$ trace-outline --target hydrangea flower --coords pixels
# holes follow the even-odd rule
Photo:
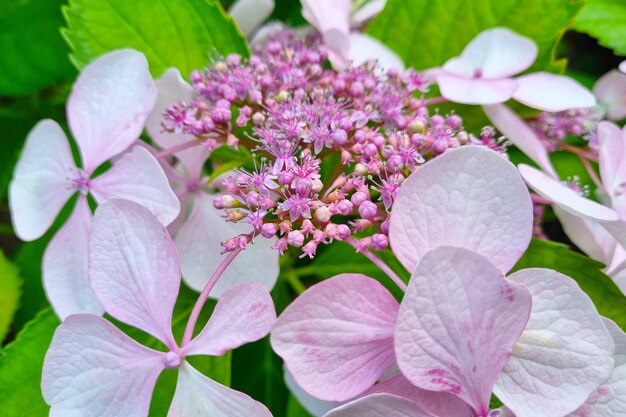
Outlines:
[[[553,271],[542,269],[521,270],[503,279],[527,248],[532,232],[532,206],[528,192],[515,167],[494,152],[480,147],[462,147],[429,161],[405,180],[393,206],[389,234],[392,249],[404,266],[413,273],[401,304],[377,280],[358,274],[343,274],[311,287],[290,305],[279,318],[271,334],[272,345],[300,386],[310,394],[323,400],[343,401],[366,395],[363,399],[337,409],[374,416],[393,411],[401,415],[462,415],[487,417],[492,390],[518,417],[533,416],[562,417],[578,408],[613,372],[613,341],[591,301],[570,278]],[[416,402],[379,393],[367,398],[370,389],[385,389],[384,385],[372,387],[396,362],[402,374],[393,381],[406,378],[413,392],[421,393]],[[441,411],[444,406],[464,410],[462,414]]]
[[[45,400],[51,407],[51,414],[57,416],[77,416],[140,417],[148,415],[152,393],[159,374],[166,369],[178,369],[178,382],[168,416],[210,416],[223,417],[235,415],[258,417],[272,417],[266,407],[246,395],[219,384],[194,369],[186,360],[187,356],[198,355],[220,356],[229,350],[264,337],[269,331],[276,318],[272,300],[266,289],[258,283],[242,283],[223,294],[206,326],[196,337],[178,345],[172,333],[172,314],[180,285],[180,270],[175,246],[164,226],[146,209],[129,201],[110,199],[98,208],[95,215],[89,246],[91,284],[98,299],[111,316],[148,333],[164,343],[168,352],[157,351],[137,343],[104,318],[90,314],[72,314],[58,327],[44,361],[42,389]]]
[[[173,103],[191,104],[194,96],[192,87],[182,79],[180,72],[175,69],[169,69],[156,83],[159,92],[156,104],[146,123],[146,129],[156,144],[166,151],[181,150],[173,153],[178,163],[174,169],[167,161],[164,165],[172,186],[181,202],[182,208],[179,218],[169,229],[174,236],[176,245],[180,256],[183,278],[190,287],[201,292],[211,273],[221,263],[223,250],[222,243],[236,236],[250,233],[255,229],[249,224],[224,221],[221,211],[215,208],[213,204],[214,195],[208,193],[208,177],[203,174],[203,166],[212,150],[198,142],[195,146],[184,149],[186,145],[199,141],[194,135],[182,132],[166,132],[163,127],[163,115]],[[238,283],[246,281],[261,282],[269,291],[273,288],[279,274],[278,253],[270,248],[275,242],[270,239],[257,239],[250,245],[231,264],[213,290],[212,297],[218,297]]]
[[[99,57],[82,71],[74,85],[67,104],[68,124],[80,151],[82,169],[75,165],[68,139],[59,124],[52,120],[44,120],[38,123],[29,134],[10,185],[9,200],[15,233],[23,240],[29,241],[41,237],[51,225],[63,207],[73,195],[78,194],[78,200],[70,217],[48,245],[43,259],[43,278],[47,295],[57,314],[62,318],[77,312],[101,313],[102,309],[90,288],[87,278],[87,242],[91,225],[91,213],[87,198],[90,194],[98,204],[111,197],[124,198],[144,205],[165,224],[172,222],[179,213],[180,207],[157,160],[143,147],[135,147],[123,154],[139,137],[146,119],[155,103],[157,91],[149,72],[146,59],[141,53],[131,50],[118,50]],[[116,157],[111,168],[101,175],[95,176],[96,169],[112,157]]]

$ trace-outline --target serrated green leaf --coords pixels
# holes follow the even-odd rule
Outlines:
[[[5,347],[0,356],[0,416],[5,417],[48,417],[49,407],[45,404],[41,392],[40,383],[44,357],[56,328],[59,324],[59,320],[50,309],[46,309],[24,327],[15,341]]]
[[[555,242],[538,239],[533,239],[527,251],[514,267],[514,271],[527,268],[546,268],[555,270],[574,279],[585,293],[590,297],[600,314],[615,321],[622,329],[626,329],[626,298],[610,278],[600,271],[604,265],[579,253],[574,252],[565,245]]]
[[[169,67],[178,67],[186,77],[192,70],[204,68],[209,62],[209,55],[217,53],[222,55],[237,53],[247,56],[249,52],[246,41],[232,20],[215,0],[182,0],[174,2],[166,0],[98,0],[69,0],[69,6],[63,9],[68,26],[62,33],[72,49],[72,60],[80,69],[100,54],[119,48],[132,48],[143,52],[148,59],[153,76],[158,77]]]
[[[58,29],[64,23],[60,10],[62,0],[24,0],[20,1],[10,0],[5,0],[0,11],[0,80],[0,95],[16,95],[34,92],[60,80],[72,78],[76,72],[68,59],[69,49],[61,37]]]
[[[18,268],[7,259],[0,249],[0,344],[4,339],[9,329],[15,312],[18,306],[20,295],[20,290],[22,283]]]
[[[588,0],[587,4],[582,11],[577,17],[574,23],[574,29],[578,31],[586,33],[598,39],[600,44],[606,47],[613,49],[616,54],[621,55],[626,55],[626,2],[623,0]]]
[[[584,4],[582,0],[484,0],[478,1],[456,0],[388,0],[385,8],[366,30],[369,34],[381,40],[392,49],[404,60],[406,65],[420,70],[442,65],[446,60],[459,54],[471,39],[485,29],[497,26],[504,26],[534,40],[539,48],[538,57],[531,70],[546,69],[553,64],[555,49],[563,33],[570,25],[576,14]]]

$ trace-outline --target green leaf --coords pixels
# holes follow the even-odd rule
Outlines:
[[[613,49],[616,54],[621,55],[626,55],[626,3],[622,0],[588,0],[587,4],[583,9],[574,22],[574,29],[578,31],[586,33],[599,40],[600,45]]]
[[[69,6],[63,9],[68,26],[62,33],[73,51],[72,60],[80,69],[101,54],[118,48],[132,48],[143,52],[149,61],[152,74],[157,78],[169,67],[178,67],[185,76],[195,69],[201,69],[209,64],[209,55],[237,53],[247,56],[249,52],[245,38],[241,34],[232,20],[215,0],[181,0],[174,2],[166,0],[98,0],[69,0]]]
[[[40,384],[44,357],[50,343],[55,330],[59,323],[58,319],[50,309],[46,309],[24,327],[15,341],[5,347],[0,356],[0,414],[4,417],[48,417],[49,407],[45,404],[41,392]]]
[[[14,314],[17,309],[20,296],[20,288],[22,284],[18,268],[9,261],[0,249],[0,343],[3,341],[10,327]]]
[[[4,0],[0,6],[0,74],[0,95],[16,95],[34,92],[55,82],[73,77],[75,71],[67,57],[69,50],[59,33],[59,29],[63,22],[60,10],[63,0],[30,0],[12,1]]]
[[[514,271],[527,268],[546,268],[555,270],[574,279],[585,293],[591,298],[600,314],[615,321],[622,329],[626,329],[626,298],[610,278],[599,270],[605,266],[581,254],[572,251],[565,245],[555,242],[538,239],[533,239],[527,251],[514,267]]]
[[[379,39],[391,48],[404,60],[406,65],[419,70],[442,65],[446,60],[459,54],[471,39],[485,29],[497,26],[505,26],[534,40],[539,48],[538,57],[532,70],[545,69],[552,65],[556,46],[565,30],[569,27],[576,14],[583,5],[583,0],[484,0],[478,1],[456,0],[388,0],[385,8],[367,29],[368,33]]]

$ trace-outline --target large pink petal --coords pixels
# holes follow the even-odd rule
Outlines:
[[[236,223],[226,222],[222,216],[223,212],[213,206],[213,196],[200,191],[196,196],[193,212],[189,218],[176,234],[175,240],[180,256],[184,280],[193,289],[201,291],[214,271],[223,260],[226,255],[222,255],[223,249],[221,243],[242,233],[248,233],[252,231],[252,225],[245,223]],[[274,241],[259,236],[236,258],[222,276],[211,292],[212,297],[218,298],[226,291],[239,283],[248,281],[259,282],[269,290],[273,288],[276,282],[279,272],[278,252],[272,248]]]
[[[178,69],[170,68],[155,82],[158,89],[158,97],[155,105],[146,122],[146,129],[151,137],[162,149],[166,149],[194,140],[194,136],[182,133],[178,134],[170,133],[164,131],[162,124],[164,120],[164,114],[168,107],[174,104],[182,102],[189,104],[193,99],[194,94],[193,89],[182,77]],[[190,178],[196,180],[201,177],[202,168],[209,154],[208,147],[199,145],[174,154],[182,163]]]
[[[518,167],[520,173],[526,182],[536,193],[558,205],[564,210],[574,215],[585,217],[592,220],[603,221],[616,221],[619,215],[613,210],[581,196],[560,182],[548,176],[542,172],[534,168],[521,163]]]
[[[430,249],[444,245],[463,247],[473,250],[487,257],[503,271],[508,271],[522,255],[530,242],[533,222],[532,205],[527,189],[513,165],[496,153],[482,147],[467,146],[446,153],[426,163],[404,182],[395,201],[391,218],[389,237],[394,253],[409,271],[413,271],[419,260]]]
[[[53,120],[47,119],[41,121],[32,129],[27,138],[20,158],[17,163],[12,180],[9,187],[9,201],[14,229],[17,236],[21,239],[27,241],[35,240],[44,234],[51,225],[63,206],[76,190],[72,186],[71,179],[76,171],[67,137],[59,125]]]
[[[626,131],[622,131],[615,123],[604,121],[598,124],[597,131],[599,146],[599,164],[602,181],[608,195],[613,199],[619,199],[626,189]]]
[[[547,173],[557,179],[558,176],[549,158],[547,150],[534,132],[518,115],[505,105],[501,104],[493,104],[495,105],[484,106],[483,109],[488,117],[495,127],[507,137],[511,143],[515,145]]]
[[[285,367],[284,372],[284,381],[290,392],[298,401],[302,407],[308,411],[312,415],[316,417],[321,417],[330,411],[344,404],[343,402],[337,402],[320,400],[307,393],[306,391],[297,384],[292,374]]]
[[[350,35],[350,47],[347,59],[355,65],[360,65],[370,60],[376,60],[381,68],[385,70],[391,69],[404,70],[404,64],[400,57],[383,43],[370,36],[360,32],[352,32]]]
[[[349,23],[350,14],[352,9],[352,0],[301,0],[302,6],[302,13],[305,19],[322,34],[325,44],[336,54],[342,58],[346,58],[348,54],[350,44],[348,39],[350,30]]]
[[[236,416],[249,417],[272,417],[270,411],[261,403],[251,398],[245,394],[226,387],[210,379],[199,372],[185,361],[179,368],[177,385],[173,400],[168,413],[168,417],[199,417],[203,416],[218,417],[232,417]]]
[[[107,312],[118,319],[143,330],[162,340],[171,348],[175,345],[171,330],[172,311],[178,294],[180,283],[180,271],[176,249],[167,231],[147,209],[125,200],[111,199],[100,206],[95,213],[89,247],[90,261],[89,274],[94,291]]]
[[[498,27],[483,31],[479,34],[466,46],[461,55],[446,62],[443,68],[448,72],[466,77],[475,77],[478,69],[480,72],[480,76],[487,79],[498,79],[505,78],[524,71],[532,65],[537,55],[537,46],[532,40],[503,27]]]
[[[566,76],[543,72],[537,72],[516,78],[519,84],[518,88],[513,95],[514,99],[528,106],[538,109],[550,112],[562,111],[575,108],[588,108],[596,105],[596,101],[594,96],[589,90],[573,79]]]
[[[561,417],[577,409],[598,386],[609,377],[613,368],[612,354],[614,349],[613,342],[592,302],[571,278],[548,269],[527,269],[512,274],[508,279],[526,287],[532,295],[532,310],[527,326],[513,350],[513,355],[504,369],[494,391],[500,400],[518,416]]]
[[[585,403],[578,409],[566,417],[614,417],[626,415],[626,334],[611,320],[605,319],[605,324],[615,343],[614,364],[613,372],[609,378],[592,393]]]
[[[309,393],[317,398],[330,401],[343,401],[355,397],[373,385],[394,362],[393,341],[393,328],[397,319],[398,302],[377,280],[358,274],[342,274],[322,282],[310,288],[294,301],[280,316],[271,334],[271,342],[274,349],[285,361],[286,365],[299,385]]]
[[[71,130],[79,146],[85,170],[90,173],[103,162],[127,149],[139,136],[142,131],[146,118],[154,106],[157,95],[156,87],[148,69],[148,62],[142,53],[129,49],[121,49],[102,55],[84,68],[74,85],[67,104],[67,116]]]
[[[180,202],[172,190],[166,176],[158,162],[146,148],[137,145],[130,152],[126,154],[104,174],[92,180],[91,191],[96,200],[100,204],[110,198],[119,198],[134,202],[145,207],[158,218],[162,224],[167,225],[177,218],[180,211]]]
[[[228,10],[229,14],[235,21],[240,30],[246,36],[251,35],[256,28],[264,22],[271,15],[274,8],[274,0],[236,0]]]
[[[98,316],[87,314],[79,314],[68,317],[57,329],[44,361],[42,381],[42,390],[44,398],[51,407],[50,416],[128,417],[133,416],[147,416],[154,386],[159,375],[163,368],[164,354],[144,347],[127,336],[106,320]]]
[[[273,301],[267,289],[260,284],[252,282],[239,284],[224,293],[218,302],[209,321],[204,328],[185,349],[187,355],[208,355],[219,356],[224,355],[227,351],[260,339],[266,336],[270,331],[276,319],[276,314]]]
[[[43,281],[47,296],[56,313],[61,319],[65,319],[68,315],[76,313],[85,313],[102,314],[104,310],[94,294],[89,281],[88,272],[88,243],[92,220],[92,215],[86,198],[81,196],[78,200],[73,212],[67,222],[56,234],[46,249],[43,260]]]
[[[386,393],[395,395],[409,399],[417,404],[424,410],[436,416],[472,417],[473,414],[470,408],[465,402],[455,395],[450,393],[425,390],[417,387],[409,381],[400,373],[376,385],[366,392],[367,395],[377,393]]]
[[[440,247],[429,252],[422,258],[413,274],[407,291],[401,304],[395,334],[395,350],[399,367],[408,380],[419,387],[427,390],[449,392],[457,395],[473,408],[477,416],[487,416],[492,389],[502,369],[510,358],[515,343],[524,329],[531,310],[531,296],[523,286],[505,280],[501,271],[482,255],[466,249],[450,247]]]
[[[324,417],[436,417],[431,414],[424,411],[419,407],[417,403],[403,397],[390,394],[380,393],[382,394],[372,394],[339,407],[327,413]]]
[[[600,78],[594,85],[593,90],[599,104],[604,108],[607,118],[613,120],[619,120],[626,117],[626,74],[616,70],[612,70]]]
[[[458,103],[484,105],[502,103],[510,99],[518,86],[518,82],[512,79],[494,79],[496,80],[473,78],[469,78],[447,73],[442,73],[436,76],[436,80],[441,92],[441,95],[450,101]]]

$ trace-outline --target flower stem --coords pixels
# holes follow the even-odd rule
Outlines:
[[[356,241],[352,238],[350,238],[345,241],[356,249],[377,266],[405,293],[407,289],[407,286],[404,282],[383,260],[379,258],[367,249],[361,251]]]
[[[164,150],[155,154],[155,158],[159,159],[171,156],[179,152],[202,144],[199,140],[195,139],[176,145],[170,148]]]
[[[442,97],[433,97],[435,98],[424,99],[423,101],[423,105],[427,106],[430,105],[439,104],[448,102],[448,100],[446,98]]]
[[[581,162],[588,173],[591,179],[594,183],[596,187],[603,191],[605,190],[604,186],[593,167],[591,165],[588,159],[587,159],[583,156],[579,154],[578,156]]]
[[[210,292],[224,272],[236,257],[242,250],[241,248],[237,248],[228,254],[212,275],[199,296],[193,309],[186,326],[181,346],[181,348],[187,345],[192,339],[194,329],[202,309],[208,297]]]

